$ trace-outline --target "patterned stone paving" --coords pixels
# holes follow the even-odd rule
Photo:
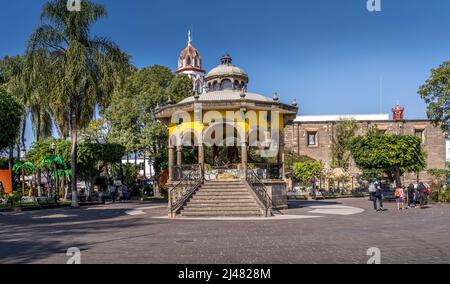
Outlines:
[[[118,204],[78,209],[61,209],[16,213],[1,213],[0,218],[0,263],[63,263],[67,262],[66,250],[71,247],[78,247],[82,251],[82,263],[141,263],[220,264],[236,263],[241,264],[314,263],[367,263],[367,250],[372,247],[380,248],[382,263],[450,263],[450,205],[437,204],[425,209],[395,210],[395,204],[387,203],[387,212],[374,212],[369,201],[365,199],[347,199],[332,201],[310,202],[290,202],[290,209],[281,212],[286,218],[274,218],[269,221],[247,220],[168,220],[165,204]],[[141,212],[135,215],[126,213]]]

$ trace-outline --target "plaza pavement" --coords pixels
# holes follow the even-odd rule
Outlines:
[[[290,209],[272,219],[256,220],[252,219],[170,220],[166,217],[166,204],[156,203],[141,203],[115,204],[77,209],[58,209],[17,213],[0,213],[0,263],[48,263],[65,264],[69,258],[66,254],[67,248],[74,247],[81,249],[81,263],[218,264],[276,264],[331,263],[364,263],[368,262],[367,249],[374,247],[381,249],[381,263],[450,263],[450,206],[445,204],[434,204],[426,209],[414,209],[398,212],[394,203],[386,203],[387,212],[374,212],[368,199],[343,199],[339,200],[311,202],[300,201],[290,202]]]

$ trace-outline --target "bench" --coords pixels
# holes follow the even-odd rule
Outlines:
[[[36,198],[36,201],[40,207],[51,207],[58,206],[58,205],[53,199],[49,199],[45,197],[40,197]]]

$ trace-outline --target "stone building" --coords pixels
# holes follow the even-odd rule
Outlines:
[[[405,119],[404,114],[404,108],[396,106],[393,110],[391,119],[389,114],[373,115],[348,115],[304,116],[300,115],[292,124],[287,126],[285,130],[285,139],[287,149],[296,153],[310,157],[324,164],[325,169],[330,169],[331,159],[331,151],[332,139],[337,124],[344,119],[350,119],[357,122],[357,135],[364,135],[373,127],[386,134],[409,135],[415,135],[421,137],[423,142],[423,147],[427,155],[427,170],[436,168],[443,169],[446,167],[446,142],[447,136],[440,127],[433,125],[429,120],[423,120]],[[404,183],[417,182],[417,174],[407,174],[404,178]],[[356,178],[360,171],[353,162],[349,173]],[[432,180],[425,170],[419,176],[422,181],[429,182]]]

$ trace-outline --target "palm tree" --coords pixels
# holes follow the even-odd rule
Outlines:
[[[42,62],[43,57],[36,56],[32,58],[29,56],[16,56],[14,57],[5,57],[0,63],[0,68],[6,73],[6,86],[9,92],[19,99],[25,107],[22,121],[20,134],[16,142],[19,156],[20,146],[25,144],[25,134],[27,123],[27,118],[31,115],[33,131],[36,141],[45,140],[52,135],[52,119],[50,114],[48,96],[48,86],[45,80],[41,80],[42,76],[45,76],[45,69],[31,68],[34,67],[45,66],[46,62]],[[41,174],[38,169],[37,175],[38,191],[38,195],[41,196]],[[31,60],[41,60],[40,64],[32,64]]]
[[[25,106],[27,98],[26,97],[22,78],[23,72],[23,57],[19,56],[10,57],[6,56],[0,62],[0,68],[3,75],[5,81],[4,85],[7,92],[15,97]],[[24,109],[24,113],[22,117],[21,128],[17,137],[16,144],[17,155],[17,159],[20,159],[20,153],[21,145],[25,145],[25,134],[27,117],[26,113],[26,109]],[[13,150],[10,146],[10,160],[11,160],[13,155]],[[10,161],[10,165],[12,162]]]
[[[13,172],[17,175],[21,174],[22,186],[22,196],[25,196],[25,176],[29,176],[33,173],[35,169],[35,165],[33,163],[29,162],[25,162],[19,161],[21,162],[16,163],[13,168]],[[31,181],[30,186],[30,196],[33,191],[33,186]]]
[[[42,80],[42,77],[48,77],[47,68],[41,68],[49,63],[46,58],[44,51],[34,52],[34,56],[26,56],[24,62],[22,78],[23,76],[23,83],[27,96],[27,111],[31,116],[33,131],[36,142],[46,140],[52,136],[53,129],[52,124],[53,123],[52,119],[48,94],[50,90],[49,89],[48,80]],[[38,196],[42,196],[41,183],[41,172],[39,168],[37,170],[37,180]]]
[[[40,163],[40,167],[45,170],[49,173],[49,178],[54,180],[55,191],[55,195],[59,197],[59,188],[58,171],[58,167],[61,168],[67,168],[66,164],[60,156],[46,156]]]
[[[61,181],[61,187],[64,191],[64,198],[66,201],[68,194],[66,184],[66,183],[70,183],[72,178],[72,173],[70,169],[61,169],[59,170],[58,171],[58,176]]]
[[[124,53],[112,42],[105,38],[91,37],[90,32],[92,26],[96,21],[108,15],[103,5],[95,4],[88,0],[82,1],[80,12],[68,12],[66,0],[51,0],[44,5],[41,15],[42,24],[34,31],[30,39],[27,53],[32,55],[36,52],[44,52],[49,61],[46,65],[49,76],[44,79],[48,80],[51,91],[50,96],[52,100],[54,117],[61,115],[65,117],[69,114],[71,145],[72,195],[72,207],[78,207],[77,196],[77,151],[78,131],[86,127],[92,119],[97,106],[102,109],[108,106],[111,94],[117,85],[121,83],[129,69],[129,56]]]

